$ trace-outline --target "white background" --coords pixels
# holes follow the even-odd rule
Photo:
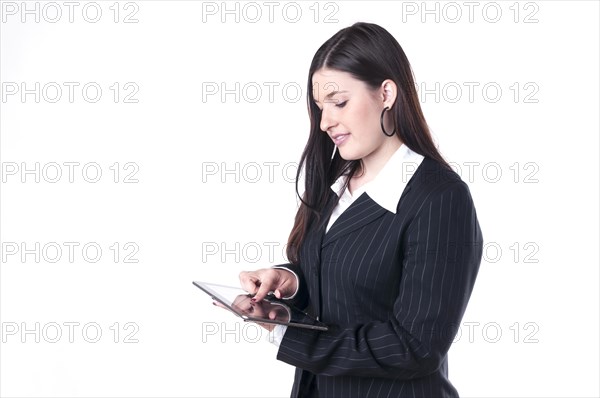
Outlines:
[[[212,306],[209,298],[192,285],[193,279],[235,284],[239,271],[285,262],[283,251],[296,209],[293,175],[309,131],[305,95],[309,64],[317,48],[337,31],[358,21],[376,22],[393,34],[408,54],[420,89],[422,107],[442,152],[470,186],[486,244],[480,272],[460,333],[449,354],[450,378],[463,397],[599,397],[598,119],[599,101],[599,3],[594,1],[475,2],[470,16],[466,2],[373,2],[359,1],[276,3],[271,21],[266,3],[227,2],[227,8],[239,10],[221,18],[225,6],[220,2],[171,1],[103,2],[76,2],[71,23],[64,3],[27,2],[40,15],[24,14],[22,2],[2,2],[0,78],[2,82],[1,123],[1,318],[0,395],[8,397],[214,397],[288,397],[294,368],[275,359],[276,349],[259,330]],[[94,82],[103,90],[95,104],[93,87],[83,97],[82,86]],[[33,93],[21,97],[22,88],[34,90],[39,82],[39,103]],[[78,162],[71,183],[65,162]],[[95,166],[103,172],[97,183],[85,181],[95,178]],[[62,97],[54,103],[56,85],[62,88]],[[76,245],[70,260],[67,244]],[[66,84],[73,84],[73,103]],[[59,164],[62,177],[53,182]],[[222,99],[221,88],[233,90]],[[103,12],[94,24],[96,7]],[[115,103],[115,82],[121,90]]]

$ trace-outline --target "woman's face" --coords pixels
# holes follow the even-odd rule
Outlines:
[[[382,133],[380,125],[380,116],[384,107],[391,103],[389,99],[384,102],[384,89],[374,92],[363,82],[354,78],[349,73],[330,69],[319,69],[314,73],[312,78],[313,98],[318,107],[322,110],[320,125],[321,130],[327,133],[337,147],[342,158],[346,160],[353,160],[362,159],[367,162],[371,157],[376,157],[391,140],[397,140],[396,137],[389,138]],[[389,133],[394,129],[386,117],[385,128]]]

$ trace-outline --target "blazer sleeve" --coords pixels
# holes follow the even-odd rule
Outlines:
[[[325,333],[288,326],[278,352],[277,359],[316,374],[332,376],[357,376],[411,379],[432,373],[439,368],[445,357],[457,332],[471,293],[481,260],[483,240],[472,199],[467,185],[462,180],[446,183],[421,203],[420,207],[405,233],[402,261],[403,270],[397,297],[393,306],[393,313],[387,321],[370,322],[346,328],[331,328]]]
[[[307,306],[309,301],[308,298],[308,290],[306,286],[306,282],[303,275],[301,268],[298,264],[285,263],[283,264],[276,265],[272,268],[283,268],[294,273],[297,276],[299,285],[297,286],[297,290],[296,294],[292,299],[284,299],[294,306],[300,309],[305,309]]]

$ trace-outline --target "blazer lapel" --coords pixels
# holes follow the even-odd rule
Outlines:
[[[323,247],[342,237],[383,216],[387,211],[370,198],[367,193],[363,193],[360,197],[353,202],[340,216],[332,225],[329,230],[325,235],[322,244]]]
[[[396,214],[398,214],[400,211],[400,206],[406,196],[411,189],[410,182],[409,180],[409,182],[405,187],[402,193],[398,202],[396,210]]]

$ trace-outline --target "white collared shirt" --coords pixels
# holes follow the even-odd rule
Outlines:
[[[331,185],[331,189],[340,197],[338,204],[334,209],[327,225],[326,232],[342,213],[359,197],[365,192],[379,205],[394,214],[396,213],[397,205],[406,185],[422,161],[423,156],[409,149],[405,144],[401,144],[373,180],[356,189],[354,193],[350,193],[348,188],[340,193],[348,176],[341,176]]]
[[[333,210],[326,229],[326,233],[333,224],[353,202],[366,192],[372,200],[382,207],[394,214],[396,214],[397,205],[404,190],[408,182],[421,163],[424,157],[408,148],[403,142],[400,147],[396,150],[373,180],[360,186],[352,195],[347,187],[342,193],[342,189],[347,178],[348,177],[344,175],[338,178],[330,187],[340,198],[336,206]],[[288,327],[284,325],[276,325],[269,340],[277,346],[279,346]],[[298,285],[297,290],[289,299],[295,297],[298,291]],[[293,273],[291,270],[283,267],[276,267],[285,269]],[[294,273],[296,277],[298,282],[298,276]]]

